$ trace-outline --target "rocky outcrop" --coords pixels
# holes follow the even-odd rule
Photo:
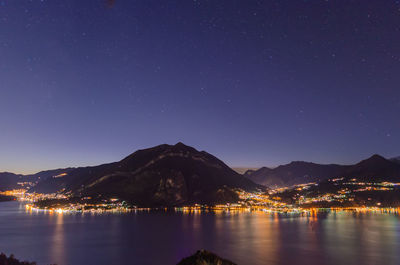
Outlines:
[[[236,264],[228,260],[220,258],[215,254],[205,250],[199,250],[193,255],[189,257],[185,258],[176,265],[236,265]]]

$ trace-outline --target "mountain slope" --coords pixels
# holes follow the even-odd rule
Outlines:
[[[307,162],[297,161],[271,169],[264,167],[256,171],[247,173],[245,176],[257,183],[270,187],[281,187],[312,182],[320,181],[331,178],[338,177],[363,177],[370,178],[372,177],[390,181],[396,180],[400,180],[400,165],[379,155],[373,155],[373,156],[354,165],[336,165],[334,164],[324,165]]]
[[[400,177],[400,165],[381,156],[375,154],[369,158],[358,163],[348,168],[348,170],[343,174],[346,176],[353,177],[376,177],[383,178],[387,180],[394,180]]]
[[[396,157],[389,159],[393,162],[398,163],[400,164],[400,156]]]
[[[0,175],[0,191],[10,190],[15,189],[19,189],[23,187],[24,186],[20,183],[32,182],[36,182],[37,178],[33,176],[29,176],[19,175],[13,173],[7,172],[1,172]]]
[[[26,189],[40,181],[45,180],[49,178],[56,177],[69,172],[73,170],[73,168],[67,168],[65,169],[59,169],[43,171],[34,174],[28,175],[16,174],[8,172],[0,172],[0,191],[2,191],[22,188]]]
[[[336,165],[333,164],[329,165],[323,165],[307,162],[300,161],[296,161],[289,164],[282,165],[272,169],[264,167],[254,172],[251,172],[246,176],[255,182],[269,187],[280,187],[289,186],[302,183],[307,183],[325,179],[338,175],[343,171],[344,166]]]
[[[61,169],[47,170],[36,173],[35,174],[27,175],[29,177],[35,178],[39,181],[41,180],[45,180],[52,177],[56,177],[60,176],[60,178],[62,174],[66,174],[70,172],[76,168],[63,168]]]
[[[169,206],[193,203],[215,203],[237,201],[237,195],[231,190],[237,188],[253,190],[261,187],[237,173],[215,157],[205,152],[200,152],[191,147],[179,143],[175,145],[161,145],[151,148],[137,151],[124,159],[118,162],[92,167],[74,169],[63,177],[47,179],[38,183],[34,190],[40,192],[55,192],[61,190],[77,196],[90,196],[117,197],[142,206]]]

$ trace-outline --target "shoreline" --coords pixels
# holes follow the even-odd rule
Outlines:
[[[280,210],[264,208],[250,207],[192,207],[188,206],[180,207],[159,207],[147,208],[149,207],[142,208],[138,207],[134,208],[125,208],[103,209],[74,210],[62,208],[44,208],[36,207],[31,204],[25,204],[26,210],[31,211],[53,213],[59,214],[70,213],[120,213],[143,212],[170,212],[190,214],[205,213],[245,213],[260,212],[268,214],[273,214],[300,215],[304,214],[313,215],[318,213],[339,212],[373,213],[381,213],[400,214],[400,207],[349,207],[311,208],[302,208],[287,210]]]

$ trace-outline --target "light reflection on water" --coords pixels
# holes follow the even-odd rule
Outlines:
[[[53,214],[49,215],[50,220],[55,224],[55,225],[53,229],[52,236],[53,236],[52,240],[53,244],[50,246],[49,253],[51,260],[64,260],[66,259],[64,249],[65,249],[64,240],[65,240],[64,235],[64,224],[63,222],[64,218],[63,214]]]
[[[400,245],[400,220],[398,215],[392,214],[349,212],[326,212],[322,213],[312,212],[308,215],[292,215],[258,212],[201,213],[197,212],[187,213],[177,212],[142,212],[123,214],[63,214],[26,211],[24,206],[16,202],[0,203],[0,251],[11,253],[22,259],[36,261],[40,264],[56,263],[60,265],[73,264],[175,264],[182,258],[202,248],[210,250],[239,264],[245,265],[270,264],[323,264],[398,264]]]

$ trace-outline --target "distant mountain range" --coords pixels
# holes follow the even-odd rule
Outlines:
[[[258,168],[251,167],[253,168],[247,167],[232,167],[233,170],[240,174],[243,174],[247,172],[252,170],[254,171],[258,169]]]
[[[37,178],[30,176],[21,175],[8,172],[0,172],[0,191],[6,190],[17,189],[21,188],[23,186],[19,184],[17,183],[30,182],[36,182]]]
[[[392,158],[390,160],[397,163],[400,163],[400,156]]]
[[[237,195],[232,189],[252,190],[281,187],[312,182],[317,182],[336,177],[347,177],[370,178],[400,182],[400,157],[389,159],[375,155],[354,165],[320,164],[298,161],[272,168],[263,167],[256,170],[247,170],[243,175],[236,172],[230,168],[219,159],[204,151],[199,151],[182,143],[174,145],[160,145],[149,149],[139,150],[118,162],[89,167],[71,168],[44,171],[30,175],[21,175],[5,172],[0,174],[0,191],[21,188],[21,183],[28,183],[33,184],[30,191],[45,193],[61,192],[79,197],[117,197],[141,206],[169,206],[195,203],[210,204],[237,201]]]
[[[91,167],[74,168],[50,173],[42,172],[41,176],[45,175],[31,191],[43,193],[51,193],[59,191],[81,197],[100,197],[109,198],[116,197],[141,206],[171,206],[195,203],[208,204],[231,202],[237,201],[237,194],[232,190],[238,188],[246,190],[255,190],[259,188],[264,188],[231,169],[220,160],[204,151],[199,151],[182,143],[174,145],[161,145],[151,148],[137,151],[124,159],[118,162]]]
[[[299,161],[292,162],[288,164],[279,166],[275,168],[271,168],[263,167],[257,170],[250,170],[244,173],[245,176],[257,183],[271,188],[289,186],[311,182],[316,182],[336,177],[347,177],[372,178],[390,181],[395,181],[400,182],[400,159],[391,159],[389,160],[379,155],[373,155],[373,156],[354,165],[321,164]]]
[[[10,190],[14,189],[27,188],[31,184],[35,185],[37,183],[42,180],[53,177],[66,172],[70,172],[73,168],[67,168],[65,169],[59,169],[43,171],[39,172],[35,174],[28,175],[16,174],[8,172],[0,172],[0,191]]]

